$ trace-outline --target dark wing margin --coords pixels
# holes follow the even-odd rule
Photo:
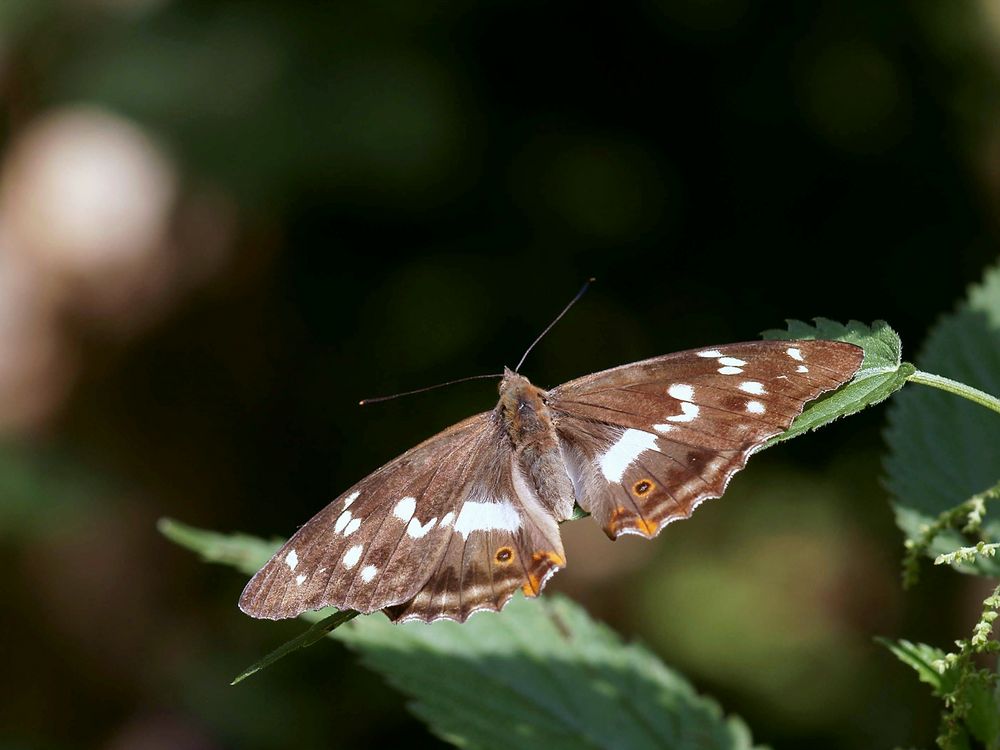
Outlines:
[[[562,451],[580,506],[589,511],[612,539],[628,532],[652,538],[670,521],[687,518],[702,501],[721,496],[733,474],[744,467],[750,455],[786,429],[809,401],[850,381],[861,366],[862,349],[839,341],[761,341],[698,349],[676,353],[586,376],[553,389],[549,395]]]

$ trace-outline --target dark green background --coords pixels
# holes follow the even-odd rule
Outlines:
[[[310,747],[439,746],[389,689],[335,644],[321,644],[233,689],[228,679],[302,626],[254,623],[234,608],[243,581],[226,569],[204,566],[155,535],[154,521],[163,514],[209,528],[286,536],[344,487],[457,418],[493,406],[494,386],[482,381],[359,410],[356,400],[514,365],[525,347],[589,275],[599,283],[528,359],[523,372],[543,387],[604,367],[684,348],[749,339],[789,318],[887,319],[914,357],[927,330],[998,253],[998,30],[977,2],[752,2],[748,0],[652,0],[587,7],[576,3],[471,3],[167,2],[143,13],[40,0],[4,0],[0,20],[7,64],[0,80],[0,147],[47,110],[68,103],[91,102],[133,119],[164,145],[190,184],[210,184],[236,202],[238,227],[229,263],[155,325],[122,342],[73,327],[83,372],[53,425],[40,436],[8,438],[0,466],[11,506],[2,531],[4,669],[11,688],[0,707],[0,743],[5,747]],[[880,634],[950,644],[974,623],[978,604],[961,579],[938,571],[905,598],[896,584],[900,542],[879,477],[884,406],[759,456],[726,496],[650,543],[605,541],[588,520],[567,527],[570,568],[551,582],[627,635],[641,638],[777,748],[854,748],[933,743],[937,708],[917,681],[870,639]]]

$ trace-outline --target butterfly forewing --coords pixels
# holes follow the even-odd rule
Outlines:
[[[564,456],[581,506],[590,512],[612,538],[628,532],[653,537],[668,521],[688,517],[699,502],[722,495],[731,476],[744,466],[750,454],[789,426],[807,402],[851,379],[861,365],[862,351],[853,345],[826,341],[768,342],[744,343],[677,353],[590,375],[556,388],[549,395]]]
[[[426,581],[450,540],[462,497],[482,455],[489,455],[496,432],[492,411],[465,420],[407,452],[355,485],[306,523],[247,584],[240,601],[241,609],[252,616],[274,619],[288,618],[307,610],[330,605],[367,612],[411,598]]]

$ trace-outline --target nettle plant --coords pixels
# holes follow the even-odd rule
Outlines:
[[[640,644],[628,643],[564,596],[544,595],[535,601],[517,597],[499,614],[482,614],[462,624],[450,621],[394,624],[380,614],[358,617],[356,612],[327,609],[302,614],[312,627],[237,676],[235,684],[291,652],[331,636],[359,654],[361,661],[410,698],[409,709],[442,739],[466,748],[525,748],[753,748],[750,730],[738,717],[726,717],[720,707]],[[899,336],[885,323],[790,322],[786,330],[765,332],[765,340],[840,340],[863,348],[861,368],[849,383],[809,404],[786,432],[770,440],[767,445],[794,438],[895,395],[889,411],[885,473],[898,527],[904,533],[903,586],[914,586],[926,558],[966,575],[1000,578],[1000,512],[1000,401],[989,393],[1000,393],[1000,267],[992,269],[955,312],[941,319],[930,334],[916,365],[903,361]],[[1000,673],[983,666],[1000,651],[992,626],[1000,611],[999,585],[982,603],[982,613],[967,638],[956,640],[951,650],[928,644],[878,639],[925,682],[943,703],[937,744],[945,750],[1000,747]],[[229,565],[244,574],[253,574],[272,557],[283,541],[212,533],[164,518],[159,529],[173,541],[200,554],[204,560]],[[933,388],[902,388],[911,382]]]

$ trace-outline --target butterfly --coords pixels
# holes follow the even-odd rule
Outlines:
[[[836,340],[753,341],[673,353],[584,376],[547,391],[531,384],[527,378],[505,367],[496,408],[461,421],[401,455],[348,489],[299,529],[248,583],[240,599],[241,610],[256,618],[281,619],[330,605],[367,614],[382,609],[393,621],[450,619],[463,621],[478,610],[500,610],[518,589],[533,598],[566,562],[558,524],[573,517],[576,504],[591,515],[612,540],[626,533],[653,539],[669,522],[689,517],[702,501],[721,496],[734,473],[772,437],[783,432],[809,401],[850,381],[861,367],[862,349]]]

